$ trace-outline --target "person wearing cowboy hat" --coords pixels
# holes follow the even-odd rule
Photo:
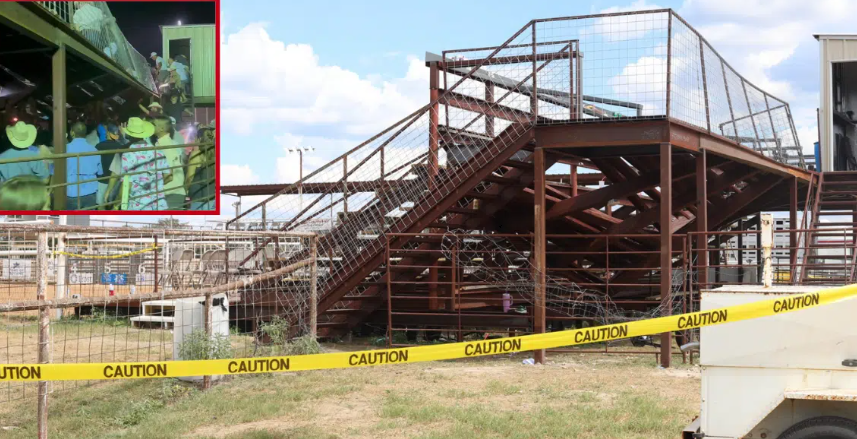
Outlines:
[[[129,179],[129,191],[127,203],[127,210],[167,210],[167,205],[164,195],[164,179],[169,173],[167,161],[162,151],[134,151],[122,153],[120,157],[114,158],[110,169],[112,176],[107,190],[108,198],[112,197],[119,178]],[[155,128],[153,124],[140,118],[132,117],[123,128],[124,135],[131,142],[125,147],[131,149],[144,148],[153,146],[149,140],[155,132]]]
[[[188,189],[188,196],[192,201],[190,210],[214,210],[216,206],[215,177],[216,172],[215,157],[215,122],[213,119],[209,126],[200,126],[197,142],[205,145],[193,149],[188,160],[188,169],[186,175],[186,185]]]
[[[153,101],[148,106],[148,108],[143,106],[142,103],[137,104],[147,118],[153,119],[158,116],[163,114],[163,108],[159,102]]]
[[[80,210],[91,209],[97,205],[97,197],[98,185],[97,181],[90,181],[103,176],[101,158],[97,155],[87,155],[89,156],[71,157],[66,159],[67,178],[66,195],[66,208],[70,210]],[[66,153],[77,154],[96,152],[96,148],[87,139],[87,127],[83,122],[79,121],[71,125],[70,134],[73,140],[66,145]]]
[[[35,160],[21,162],[0,164],[0,182],[4,182],[20,175],[32,176],[36,176],[43,179],[49,179],[50,173],[48,168],[44,161],[40,159],[41,153],[39,147],[33,145],[37,135],[37,130],[35,126],[26,123],[22,121],[19,121],[13,125],[5,127],[5,135],[12,147],[0,153],[0,160],[26,158],[31,157]]]

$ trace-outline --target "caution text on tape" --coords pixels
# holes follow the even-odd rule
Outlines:
[[[662,317],[639,321],[580,329],[489,340],[403,348],[293,356],[233,359],[115,363],[35,364],[16,364],[0,365],[0,381],[48,381],[130,379],[211,375],[228,375],[349,368],[444,360],[529,351],[610,341],[639,336],[691,329],[776,315],[825,305],[857,296],[857,285],[852,285],[705,311]]]

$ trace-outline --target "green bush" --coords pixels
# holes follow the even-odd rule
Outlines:
[[[231,358],[233,354],[231,343],[228,336],[223,334],[215,334],[209,337],[203,329],[196,329],[189,334],[185,335],[183,340],[179,347],[179,356],[181,360],[206,360]]]
[[[289,338],[289,324],[287,320],[279,316],[275,316],[268,322],[261,323],[259,328],[262,333],[267,336],[270,341],[271,347],[270,355],[303,355],[320,353],[320,346],[316,339],[310,334],[304,335],[291,340]]]

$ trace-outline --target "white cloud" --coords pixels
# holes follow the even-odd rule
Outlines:
[[[853,21],[857,13],[857,2],[850,0],[686,0],[679,11],[741,75],[763,90],[789,103],[803,149],[808,152],[812,150],[812,143],[817,141],[817,122],[815,109],[819,103],[818,89],[808,89],[807,81],[816,85],[818,76],[818,46],[812,38],[813,33],[853,33]],[[773,69],[786,63],[811,65],[815,67],[792,75],[786,73],[774,78]],[[797,75],[806,75],[806,71],[817,76],[810,81]]]
[[[243,185],[256,184],[260,183],[258,175],[255,174],[249,165],[245,165],[223,164],[221,167],[221,185]]]
[[[415,56],[407,59],[407,72],[403,78],[381,80],[376,76],[361,78],[358,74],[338,66],[323,65],[311,46],[304,44],[287,44],[272,39],[262,23],[254,23],[222,39],[221,91],[224,120],[228,129],[240,133],[250,133],[257,124],[270,123],[287,123],[296,126],[332,126],[347,135],[372,135],[427,102],[428,69]]]
[[[598,18],[592,29],[586,31],[612,42],[619,41],[626,41],[640,38],[650,32],[658,30],[665,32],[667,28],[668,14],[649,14],[621,15]],[[644,0],[638,0],[627,6],[616,6],[605,9],[599,13],[614,13],[634,11],[663,9],[660,6],[648,3]]]

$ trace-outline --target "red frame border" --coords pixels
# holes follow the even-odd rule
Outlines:
[[[199,211],[179,210],[146,211],[108,210],[47,210],[25,211],[12,210],[6,211],[0,209],[0,215],[16,215],[20,214],[33,215],[52,215],[95,216],[102,215],[135,216],[151,216],[172,215],[176,216],[219,215],[221,199],[220,188],[220,146],[220,85],[221,17],[220,0],[213,0],[216,11],[215,16],[215,42],[216,46],[215,59],[216,66],[215,79],[215,116],[216,126],[215,151],[216,155],[215,172],[215,179],[216,201],[214,210]],[[110,1],[163,3],[170,2],[207,2],[212,0],[109,0]],[[108,0],[95,0],[107,2]]]

